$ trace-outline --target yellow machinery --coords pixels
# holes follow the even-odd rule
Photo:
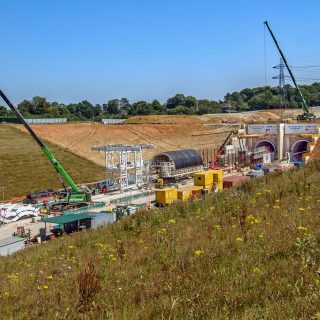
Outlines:
[[[202,187],[208,186],[213,184],[213,179],[212,170],[207,170],[209,171],[205,171],[197,172],[194,176],[194,185],[197,186],[204,186]]]
[[[223,171],[221,170],[209,170],[212,171],[213,176],[213,180],[215,187],[216,190],[218,191],[222,191],[223,189]]]
[[[169,188],[159,189],[156,190],[156,203],[159,205],[166,205],[170,204],[176,200],[177,200],[177,189],[172,187]]]
[[[163,186],[164,182],[164,180],[159,178],[160,179],[157,179],[156,183],[157,181],[157,185],[158,184],[161,186]]]
[[[202,186],[193,186],[192,188],[191,197],[193,198],[197,198],[201,197],[203,188]]]
[[[220,170],[211,170],[203,171],[199,172],[194,175],[194,186],[188,186],[177,189],[173,187],[171,187],[160,189],[156,189],[156,201],[157,205],[162,206],[168,205],[178,199],[182,201],[195,198],[200,198],[203,193],[209,193],[213,190],[215,191],[219,191],[223,190],[223,171],[219,169]],[[160,184],[160,178],[156,181]]]
[[[177,189],[177,198],[182,201],[189,200],[187,199],[194,198],[198,198],[201,196],[203,188],[202,186],[189,186],[185,187]]]
[[[194,175],[194,185],[197,186],[201,186],[205,189],[207,189],[209,193],[210,192],[214,189],[220,191],[223,189],[223,171],[219,169],[220,170],[211,170],[199,172]]]

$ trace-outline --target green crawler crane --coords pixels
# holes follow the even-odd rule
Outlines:
[[[53,209],[65,210],[84,206],[88,205],[91,201],[91,193],[87,192],[82,192],[75,183],[51,152],[48,147],[44,145],[44,144],[25,120],[18,110],[14,106],[4,93],[0,89],[0,96],[14,113],[30,134],[39,146],[45,155],[49,160],[54,167],[58,174],[66,191],[66,187],[64,181],[72,188],[72,192],[66,192],[64,199],[58,203],[54,205]]]
[[[311,113],[303,95],[297,83],[296,82],[295,78],[281,49],[269,25],[267,21],[264,22],[264,23],[270,33],[271,36],[283,60],[289,73],[292,80],[299,94],[301,100],[304,113],[302,115],[298,115],[297,120],[308,121],[313,121],[315,118],[315,114]]]

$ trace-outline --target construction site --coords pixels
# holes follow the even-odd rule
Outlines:
[[[167,150],[159,149],[156,143],[127,144],[127,139],[121,144],[91,145],[86,158],[94,158],[96,163],[102,164],[102,180],[95,182],[88,182],[77,186],[66,172],[50,153],[50,161],[67,185],[62,189],[48,189],[30,193],[15,200],[9,199],[1,203],[0,207],[2,254],[12,253],[18,248],[35,243],[40,243],[63,235],[112,223],[124,216],[131,215],[140,210],[167,206],[176,201],[191,201],[236,185],[252,178],[261,177],[274,172],[284,171],[302,166],[309,161],[317,157],[318,151],[319,126],[318,122],[274,123],[256,123],[240,123],[224,126],[225,131],[217,136],[212,131],[203,133],[203,137],[214,136],[214,144],[201,144],[201,148],[180,148]],[[41,148],[45,148],[40,139],[35,132],[41,132],[41,125],[27,126],[32,132],[36,141],[40,140]],[[108,125],[108,130],[125,130],[126,124],[120,124],[123,128],[118,128],[113,125]],[[104,130],[105,125],[95,124],[96,130]],[[144,142],[157,142],[150,135]],[[55,126],[68,126],[68,124],[60,124]],[[132,128],[140,124],[131,124]],[[203,126],[204,131],[209,126]],[[89,138],[85,143],[91,143]],[[164,145],[165,138],[160,145]],[[200,134],[194,138],[199,139]],[[162,140],[158,134],[157,139]],[[218,121],[213,125],[219,125]],[[80,126],[85,128],[86,124]]]
[[[15,130],[14,134],[28,134],[33,140],[33,146],[38,145],[46,159],[53,167],[60,180],[62,189],[44,182],[47,189],[39,190],[30,190],[28,194],[22,195],[22,190],[5,200],[6,185],[1,186],[3,200],[0,204],[0,254],[5,255],[12,253],[27,245],[44,242],[68,234],[96,228],[103,225],[115,222],[123,217],[132,215],[138,211],[165,207],[175,202],[199,199],[211,193],[221,192],[225,188],[234,187],[250,179],[262,177],[274,172],[278,172],[301,167],[309,161],[318,157],[320,128],[317,118],[317,111],[308,107],[283,54],[267,22],[265,22],[301,98],[303,114],[299,108],[294,118],[283,111],[273,111],[247,112],[236,114],[221,114],[198,116],[162,116],[134,117],[128,120],[106,121],[99,123],[89,123],[69,124],[63,119],[57,123],[42,124],[46,121],[31,122],[26,120],[1,90],[0,96],[22,124],[16,125],[1,124]],[[77,184],[49,149],[46,141],[67,150],[80,157],[85,167],[91,167],[92,174],[85,178],[80,174]],[[73,166],[71,162],[70,172]]]

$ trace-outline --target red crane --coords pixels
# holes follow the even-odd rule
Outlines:
[[[222,144],[218,150],[217,154],[216,154],[212,160],[212,161],[209,166],[210,169],[217,170],[221,169],[221,167],[216,164],[216,163],[223,152],[226,145],[230,139],[233,134],[236,134],[236,131],[230,131],[230,132],[227,137]]]

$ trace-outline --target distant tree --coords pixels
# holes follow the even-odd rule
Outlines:
[[[96,104],[93,108],[93,113],[95,117],[99,116],[102,112],[102,106],[100,104]]]
[[[170,115],[192,115],[194,113],[193,110],[193,109],[186,107],[182,105],[180,105],[178,106],[173,109],[169,109],[167,113]]]
[[[3,116],[1,117],[6,116],[7,116],[7,110],[4,106],[0,105],[0,116]]]
[[[92,104],[88,101],[86,100],[84,100],[77,104],[77,115],[83,118],[90,119],[92,119],[94,116],[94,112],[93,108],[94,108]]]
[[[45,97],[36,96],[34,97],[33,97],[31,102],[33,105],[35,109],[36,114],[47,114],[51,112],[51,104],[47,101]]]
[[[71,114],[76,115],[77,113],[77,104],[73,103],[69,104],[66,106],[66,108],[69,112]]]
[[[130,103],[128,99],[126,98],[121,98],[120,101],[119,105],[120,109],[120,114],[127,115],[129,111],[130,105]]]
[[[168,99],[166,103],[166,108],[168,109],[172,109],[180,105],[184,106],[185,104],[186,99],[184,95],[182,94],[177,94],[173,97]]]
[[[150,104],[145,101],[139,101],[137,102],[132,104],[129,111],[129,115],[147,115],[151,114],[152,110],[152,108]]]
[[[119,102],[120,109],[121,108],[128,108],[130,105],[129,100],[126,98],[121,98]]]
[[[107,108],[106,110],[108,114],[113,115],[118,114],[120,110],[119,109],[120,103],[119,99],[113,99],[109,100],[107,104]]]
[[[158,100],[156,100],[156,99],[152,101],[151,106],[154,112],[157,113],[161,113],[165,112],[165,106],[161,104]]]
[[[195,97],[191,96],[187,96],[185,99],[184,103],[183,105],[189,108],[191,108],[196,109],[197,103],[197,99]]]
[[[27,100],[24,100],[18,104],[17,107],[18,109],[23,115],[28,114],[36,114],[37,112],[35,106],[31,101]]]

